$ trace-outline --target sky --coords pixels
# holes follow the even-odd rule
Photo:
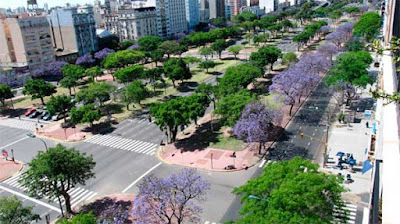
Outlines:
[[[78,4],[83,5],[86,3],[93,4],[94,2],[94,0],[37,0],[38,5],[41,9],[43,7],[44,3],[48,2],[49,7],[60,6],[64,6],[67,4],[65,3],[70,3],[72,5]],[[0,0],[0,8],[9,8],[13,9],[18,7],[23,6],[26,8],[27,4],[27,1],[25,0]],[[104,3],[104,0],[101,0],[102,3]]]

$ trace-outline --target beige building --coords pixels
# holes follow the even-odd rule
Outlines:
[[[52,43],[49,23],[45,17],[27,17],[19,16],[21,17],[9,18],[4,18],[0,19],[0,64],[4,66],[19,67],[19,68],[28,67],[30,71],[36,70],[42,66],[47,64],[55,59]]]
[[[152,35],[157,35],[156,18],[156,12],[155,7],[144,7],[140,8],[124,7],[120,7],[118,11],[118,34],[120,41],[129,40],[137,40],[142,37]]]

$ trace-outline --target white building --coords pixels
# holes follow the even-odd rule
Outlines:
[[[118,34],[120,41],[129,40],[137,40],[142,37],[152,35],[152,36],[157,35],[156,11],[154,7],[133,8],[131,7],[120,7],[118,13]]]
[[[200,20],[200,8],[199,1],[197,0],[187,0],[185,1],[186,13],[186,17],[189,30],[193,29],[197,25],[199,24]]]
[[[182,33],[187,33],[188,29],[186,17],[186,13],[185,0],[156,0],[157,27],[157,32],[158,36],[165,37],[170,37],[175,34]]]
[[[109,31],[109,32],[113,34],[117,34],[118,32],[118,16],[117,14],[111,15],[107,15],[106,13],[103,17],[104,28]]]
[[[273,11],[277,9],[277,5],[275,4],[275,0],[259,0],[259,6],[260,10],[264,10],[265,14],[266,13]]]

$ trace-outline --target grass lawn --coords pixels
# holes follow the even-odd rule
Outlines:
[[[224,149],[224,150],[239,151],[244,150],[246,146],[243,141],[237,139],[232,137],[224,137],[222,133],[221,134],[217,136],[217,142],[211,142],[210,145],[211,148]]]
[[[40,99],[36,99],[32,100],[31,98],[32,97],[28,95],[26,96],[25,96],[16,100],[14,100],[14,107],[17,108],[22,108],[29,107],[34,104],[41,104],[41,103]],[[69,97],[69,90],[65,88],[61,87],[57,87],[56,91],[58,92],[53,95],[68,95]],[[50,100],[50,96],[48,96],[44,98],[45,103]]]

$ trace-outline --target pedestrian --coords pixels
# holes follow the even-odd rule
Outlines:
[[[367,120],[366,124],[366,128],[369,128],[369,122]]]

